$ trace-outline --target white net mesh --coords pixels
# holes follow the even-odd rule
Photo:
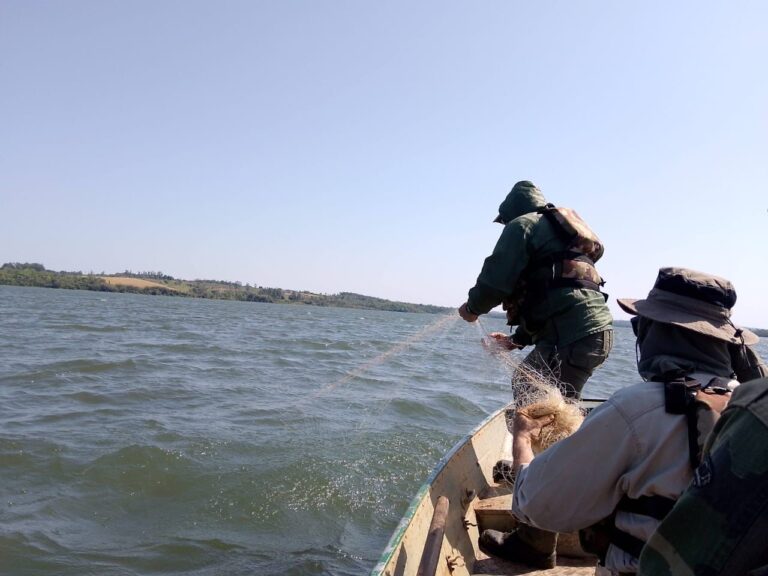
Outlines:
[[[551,417],[542,428],[537,438],[533,439],[532,447],[535,453],[539,453],[556,442],[572,434],[581,424],[584,418],[584,411],[578,406],[578,400],[564,396],[565,385],[559,381],[557,371],[543,362],[527,362],[520,355],[507,353],[502,341],[489,335],[484,340],[485,348],[496,358],[503,362],[511,377],[513,399],[509,409],[524,414],[535,419]]]

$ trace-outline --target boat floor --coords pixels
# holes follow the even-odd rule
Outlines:
[[[474,565],[473,576],[511,576],[535,574],[537,576],[590,576],[595,574],[595,559],[583,558],[574,558],[558,557],[556,568],[543,570],[526,565],[486,556],[480,552]]]
[[[590,576],[595,574],[596,558],[583,552],[579,543],[577,534],[560,534],[558,541],[557,567],[550,569],[534,568],[528,565],[517,563],[486,555],[478,549],[471,573],[474,576],[511,576],[524,575],[547,576]],[[474,504],[474,510],[479,522],[484,525],[505,531],[513,529],[518,523],[511,514],[512,495],[510,486],[502,483],[491,487]]]

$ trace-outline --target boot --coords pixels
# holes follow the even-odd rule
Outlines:
[[[514,486],[515,477],[513,461],[509,460],[498,460],[492,470],[492,478],[494,482],[499,483],[504,482],[511,486]]]
[[[502,532],[488,529],[483,531],[479,539],[479,548],[487,554],[500,558],[540,569],[550,569],[556,567],[556,557],[555,548],[558,534],[537,529],[524,525],[513,531],[509,532]],[[525,542],[532,539],[531,543]]]

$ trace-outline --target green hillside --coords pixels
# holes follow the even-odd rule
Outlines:
[[[6,263],[0,269],[0,285],[6,285],[133,293],[144,294],[285,304],[297,304],[395,311],[402,312],[444,313],[453,309],[444,307],[398,302],[347,292],[329,295],[302,291],[263,287],[246,284],[213,280],[182,280],[157,272],[133,273],[129,271],[118,274],[101,274],[47,270],[41,263]]]

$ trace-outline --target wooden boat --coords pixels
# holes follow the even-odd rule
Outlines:
[[[517,523],[511,513],[512,487],[504,479],[493,480],[493,466],[500,460],[511,460],[512,437],[507,428],[506,407],[493,414],[462,440],[439,462],[424,485],[419,490],[389,542],[380,560],[372,572],[372,576],[424,576],[515,575],[520,574],[557,576],[594,574],[597,559],[581,550],[577,534],[561,534],[558,540],[557,568],[541,570],[487,556],[478,547],[478,536],[484,529],[511,530]],[[586,409],[593,407],[600,401],[583,400]]]

